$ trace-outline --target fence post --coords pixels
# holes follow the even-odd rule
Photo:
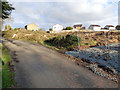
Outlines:
[[[78,52],[80,49],[79,38],[78,33],[79,32],[77,32],[78,44]]]
[[[108,32],[108,50],[109,48],[109,30]]]
[[[105,46],[107,49],[106,37],[106,32],[104,30],[105,42]]]

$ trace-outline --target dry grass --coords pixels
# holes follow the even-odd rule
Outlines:
[[[87,31],[89,32],[85,31],[80,31],[77,33],[78,32],[74,32],[58,33],[48,33],[44,31],[35,31],[19,30],[10,30],[8,31],[4,31],[3,33],[3,37],[5,37],[9,39],[14,39],[27,41],[37,43],[51,47],[56,47],[54,46],[50,46],[50,44],[48,44],[44,43],[44,41],[52,39],[56,37],[66,37],[67,35],[76,36],[78,35],[81,39],[80,45],[83,46],[90,46],[88,47],[94,46],[105,45],[104,34],[103,32],[99,32]],[[120,32],[116,31],[111,31],[110,34],[110,43],[118,43],[120,35]],[[12,38],[14,34],[16,34],[18,35],[14,38]],[[74,44],[72,48],[76,47]],[[59,43],[61,43],[60,41]]]

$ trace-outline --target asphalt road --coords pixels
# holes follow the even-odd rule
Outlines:
[[[15,59],[19,61],[20,62],[14,62],[15,68],[15,74],[16,72],[15,80],[17,83],[17,87],[28,88],[117,88],[118,86],[116,83],[106,79],[97,75],[96,75],[87,69],[82,67],[83,66],[78,66],[73,62],[66,57],[62,55],[57,52],[40,45],[34,44],[33,44],[26,42],[15,40],[11,42],[11,41],[3,39],[3,41],[4,45],[8,48]]]

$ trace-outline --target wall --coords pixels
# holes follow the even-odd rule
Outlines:
[[[101,29],[101,27],[93,27],[93,30],[96,31],[102,30]]]
[[[83,28],[81,27],[73,27],[74,29],[81,30]]]
[[[63,30],[63,26],[62,26],[58,24],[53,26],[53,31],[59,32],[59,31]]]
[[[37,26],[33,24],[29,24],[31,25],[27,25],[27,30],[35,30],[33,29],[38,30],[38,26]]]

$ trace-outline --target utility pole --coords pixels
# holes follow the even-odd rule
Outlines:
[[[79,32],[77,32],[78,44],[78,52],[80,49],[79,38],[78,33]]]
[[[105,42],[105,46],[107,49],[107,43],[106,40],[107,42],[106,37],[106,32],[104,30]]]
[[[105,44],[106,50],[105,48],[106,54],[107,61],[108,60],[111,58],[109,54],[109,30],[108,32],[104,31],[105,40]]]
[[[108,32],[108,50],[109,48],[109,30]]]

